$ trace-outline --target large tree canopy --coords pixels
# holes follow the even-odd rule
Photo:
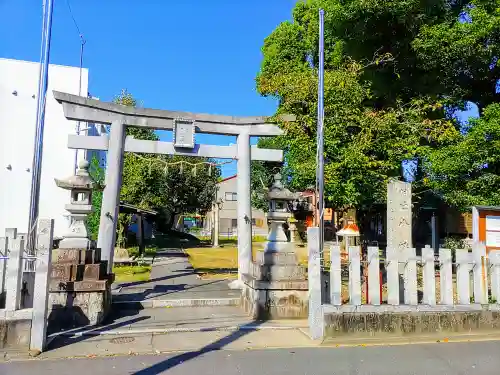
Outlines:
[[[366,69],[384,69],[395,60],[390,54],[375,55],[370,61],[358,62],[345,55],[340,43],[332,41],[332,31],[327,29],[326,57],[328,61],[325,74],[325,189],[327,199],[335,206],[358,206],[383,201],[385,196],[385,185],[388,178],[402,176],[402,162],[417,156],[421,148],[451,139],[457,135],[454,124],[442,118],[443,106],[439,103],[432,103],[429,98],[415,98],[408,102],[398,101],[379,109],[374,103],[374,83],[365,78]],[[282,23],[265,41],[263,49],[264,56],[260,73],[257,78],[258,91],[263,95],[273,96],[279,99],[279,113],[294,113],[297,117],[297,122],[280,124],[286,133],[278,141],[286,151],[286,167],[292,187],[299,190],[314,186],[316,170],[317,71],[315,64],[317,32],[317,2],[298,3],[294,12],[294,21]]]
[[[364,70],[363,78],[372,83],[373,99],[377,106],[394,105],[399,99],[405,102],[422,95],[471,101],[483,107],[498,99],[495,88],[499,73],[497,59],[500,46],[500,15],[498,11],[498,0],[309,0],[298,2],[293,13],[293,22],[280,25],[275,33],[294,39],[284,54],[294,53],[294,60],[308,58],[313,63],[317,62],[318,28],[317,10],[321,7],[325,9],[325,27],[326,69],[335,69],[347,59],[352,59],[362,64],[390,54],[391,64],[371,65]],[[300,43],[295,42],[300,35]]]
[[[445,190],[450,188],[442,183],[447,164],[439,163],[445,151],[464,146],[469,138],[482,131],[472,132],[481,122],[471,122],[471,135],[460,134],[460,125],[452,115],[455,108],[463,107],[468,100],[482,108],[498,100],[496,87],[499,76],[498,64],[500,29],[499,1],[415,0],[308,0],[296,2],[292,21],[283,22],[264,40],[262,65],[256,80],[258,90],[262,95],[276,97],[279,102],[278,113],[292,113],[297,115],[297,122],[280,124],[286,133],[276,141],[286,150],[286,167],[292,188],[304,189],[314,184],[316,168],[317,77],[318,47],[318,9],[325,8],[325,183],[326,197],[335,207],[348,206],[358,207],[385,200],[386,181],[392,177],[403,178],[403,162],[410,160],[418,161],[418,174],[423,180],[416,182],[417,192],[432,185],[436,192],[453,204],[458,204]],[[492,154],[481,159],[489,159],[488,165],[493,169]],[[490,175],[489,182],[498,181]],[[480,169],[484,175],[489,169]],[[492,108],[489,113],[498,113]]]
[[[467,210],[473,205],[500,205],[500,104],[492,104],[486,108],[481,118],[471,121],[466,133],[461,136],[459,141],[442,148],[433,151],[426,162],[431,177],[426,180],[427,184],[436,191],[440,193],[447,202],[460,209]]]

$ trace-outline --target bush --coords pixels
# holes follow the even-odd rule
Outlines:
[[[444,240],[443,247],[447,249],[452,249],[450,250],[454,251],[457,249],[464,249],[469,247],[467,242],[466,239],[454,236],[450,236],[452,237],[446,237]]]

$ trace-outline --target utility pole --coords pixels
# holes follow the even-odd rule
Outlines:
[[[324,9],[319,9],[319,54],[318,77],[318,102],[317,125],[317,173],[316,177],[318,202],[320,238],[320,253],[323,253],[324,241],[324,159]]]
[[[30,204],[28,232],[28,249],[29,253],[34,254],[36,243],[36,232],[35,230],[39,212],[39,206],[40,184],[42,164],[44,127],[46,100],[46,96],[48,85],[48,72],[50,56],[50,48],[52,25],[53,6],[54,0],[43,0],[43,10],[42,33],[38,93],[38,98],[36,116],[36,127],[34,143],[34,150],[32,164],[32,174]]]

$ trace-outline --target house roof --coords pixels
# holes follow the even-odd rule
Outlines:
[[[120,201],[119,208],[119,212],[122,213],[142,214],[150,216],[154,216],[158,214],[156,211],[146,209],[142,209],[136,206],[127,203],[122,201]]]
[[[235,175],[225,178],[218,182],[219,183],[220,183],[233,179],[237,177],[237,175]]]

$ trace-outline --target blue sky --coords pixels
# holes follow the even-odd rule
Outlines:
[[[282,21],[290,19],[295,0],[141,0],[69,0],[72,12],[85,39],[84,66],[89,69],[89,92],[103,100],[112,100],[124,87],[147,107],[175,110],[245,116],[272,115],[277,107],[273,100],[260,97],[256,91],[254,79],[261,62],[261,47],[265,38]],[[0,0],[0,57],[39,61],[42,9],[42,0]],[[51,64],[79,66],[80,40],[68,8],[67,0],[55,0],[51,53]],[[229,136],[199,135],[196,141],[209,144],[229,144],[236,141]],[[234,174],[236,170],[234,163],[223,167],[224,175]]]
[[[254,79],[261,62],[261,47],[265,38],[282,21],[290,19],[295,0],[141,0],[55,0],[51,56],[51,64],[79,66],[80,40],[68,7],[68,1],[74,17],[87,42],[85,46],[84,66],[89,69],[89,87],[91,94],[107,102],[125,88],[147,107],[196,112],[248,116],[273,114],[277,104],[272,100],[260,97],[256,92]],[[42,0],[0,0],[0,57],[39,61]],[[208,135],[198,135],[197,142],[209,144],[230,144],[236,141],[231,137]],[[223,166],[223,176],[236,173],[235,163]],[[462,120],[478,114],[475,108],[459,115]]]

